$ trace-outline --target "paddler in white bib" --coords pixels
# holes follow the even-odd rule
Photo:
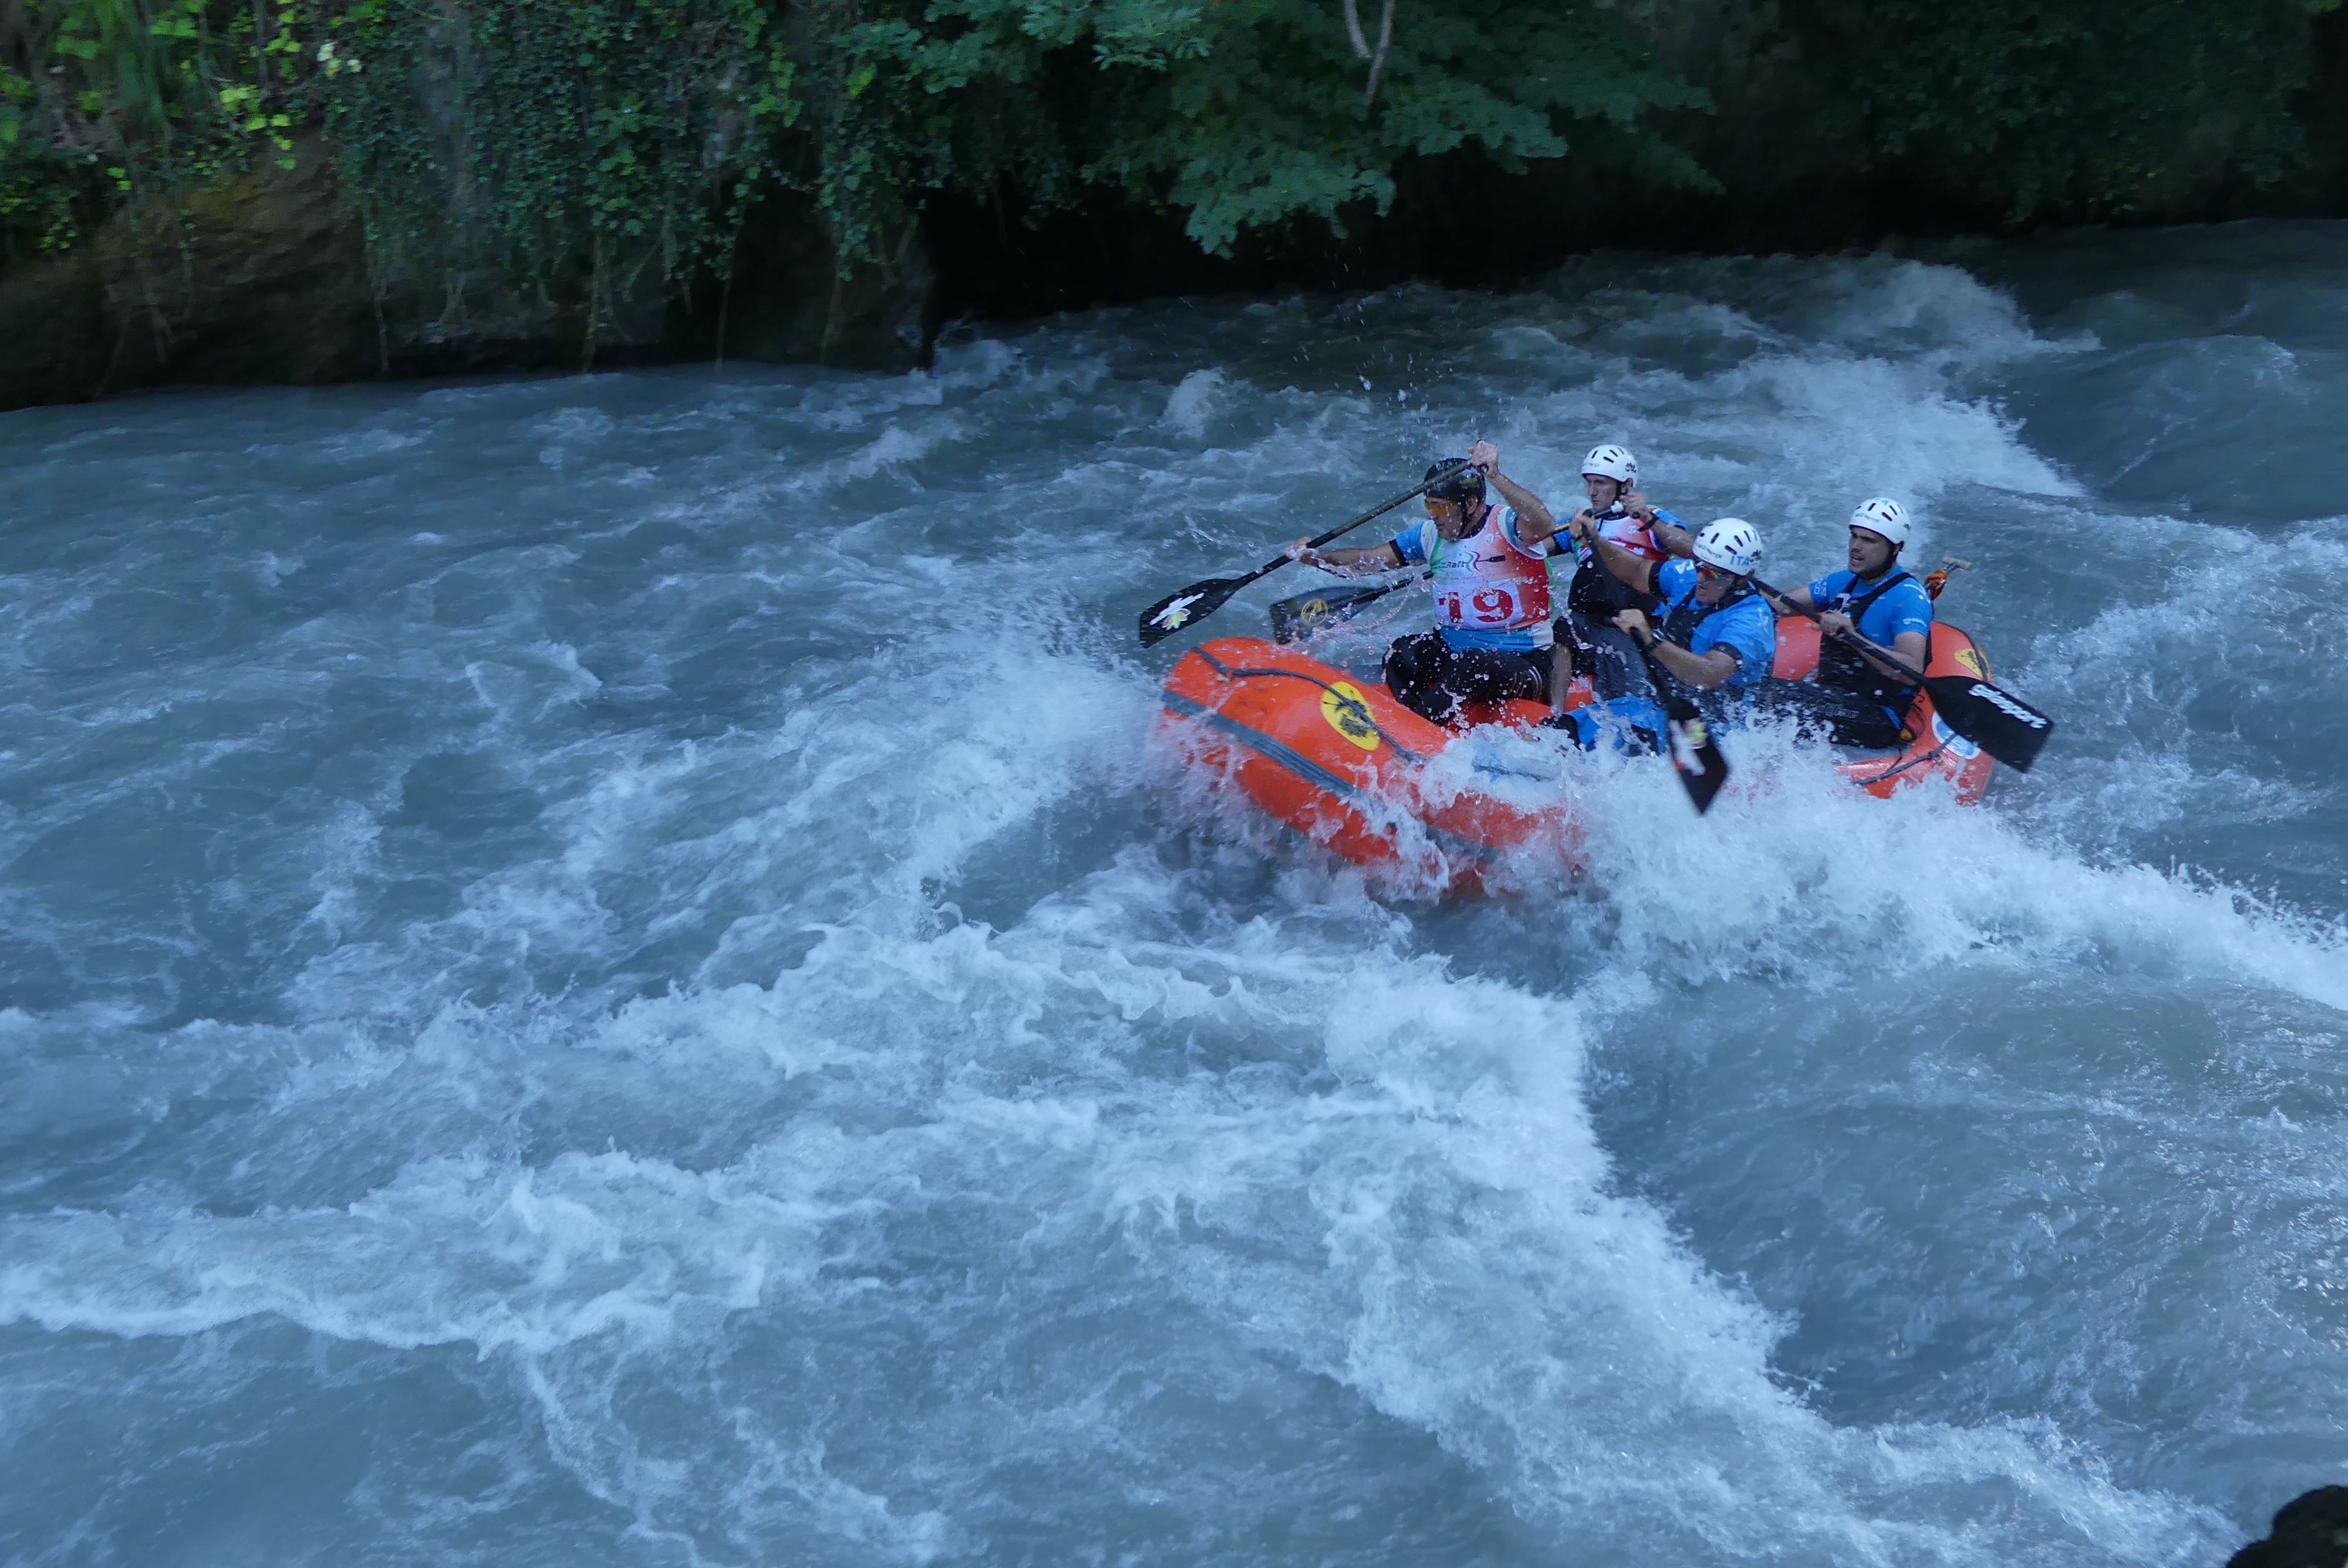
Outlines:
[[[1429,564],[1437,625],[1435,630],[1400,638],[1384,659],[1384,679],[1398,702],[1434,723],[1449,723],[1463,703],[1542,699],[1548,692],[1552,638],[1548,557],[1556,551],[1560,524],[1540,498],[1501,474],[1497,446],[1480,441],[1469,452],[1470,469],[1426,493],[1426,518],[1378,546],[1317,550],[1302,538],[1287,548],[1289,558],[1343,576]],[[1487,501],[1487,481],[1507,502],[1497,507]],[[1458,460],[1447,458],[1426,470],[1430,477]]]

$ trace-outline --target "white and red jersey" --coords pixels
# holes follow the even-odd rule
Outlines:
[[[1506,506],[1489,506],[1482,528],[1464,539],[1444,540],[1431,518],[1397,535],[1392,543],[1406,563],[1430,562],[1437,623],[1447,641],[1462,647],[1532,651],[1550,647],[1552,610],[1547,558],[1557,548],[1551,539],[1529,547],[1519,538],[1516,515]]]

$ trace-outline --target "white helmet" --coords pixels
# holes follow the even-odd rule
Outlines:
[[[1910,522],[1905,509],[1896,500],[1879,497],[1865,501],[1850,516],[1849,526],[1874,532],[1890,542],[1895,548],[1904,546],[1910,536]]]
[[[1756,571],[1762,549],[1757,531],[1745,519],[1724,517],[1705,525],[1695,537],[1693,552],[1695,559],[1742,578]]]
[[[1635,457],[1627,448],[1613,445],[1601,445],[1591,449],[1585,458],[1581,472],[1585,477],[1593,475],[1612,479],[1624,487],[1635,487],[1638,477],[1638,466]]]

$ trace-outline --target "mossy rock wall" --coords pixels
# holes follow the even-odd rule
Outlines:
[[[526,282],[465,272],[384,277],[373,270],[359,222],[321,144],[297,141],[290,171],[264,159],[240,179],[196,195],[182,212],[141,220],[118,213],[84,244],[61,256],[25,259],[0,274],[0,408],[75,401],[165,385],[311,384],[389,377],[549,370],[710,357],[901,369],[924,362],[929,343],[932,275],[919,235],[897,235],[878,264],[839,274],[827,233],[808,207],[782,197],[756,208],[741,239],[731,287],[710,283],[680,299],[644,278],[606,305],[592,343],[584,334],[583,277]]]

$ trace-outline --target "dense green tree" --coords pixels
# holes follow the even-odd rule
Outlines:
[[[2303,150],[2292,100],[2309,86],[2308,17],[2335,8],[2340,0],[1977,0],[1957,6],[1936,0],[1788,0],[1787,22],[1801,40],[1823,118],[1844,120],[1881,167],[1900,169],[1951,201],[2010,222],[2122,216],[2185,180],[2223,173],[2258,185],[2290,173]]]
[[[1659,71],[1607,6],[1571,0],[1535,8],[1482,0],[1424,0],[1365,19],[1342,0],[582,0],[420,5],[406,0],[273,0],[260,10],[199,0],[11,0],[0,33],[0,187],[9,217],[49,244],[70,243],[94,195],[168,192],[317,121],[336,139],[381,244],[526,268],[613,241],[674,274],[708,261],[744,199],[769,178],[812,190],[851,254],[937,190],[1004,190],[1048,206],[1109,183],[1181,208],[1202,247],[1226,251],[1242,231],[1306,217],[1334,223],[1348,202],[1386,203],[1400,159],[1474,146],[1504,163],[1566,156],[1570,123],[1589,117],[1632,128],[1645,108],[1702,101]],[[1667,166],[1682,179],[1703,178],[1682,159]]]
[[[0,0],[0,238],[15,252],[72,246],[95,217],[125,201],[169,215],[191,190],[292,152],[314,129],[338,155],[379,263],[434,273],[488,267],[510,279],[592,279],[574,297],[591,316],[650,274],[675,286],[724,269],[746,206],[779,185],[806,193],[846,263],[871,253],[940,190],[1045,211],[1110,188],[1174,208],[1204,250],[1225,253],[1245,233],[1385,207],[1404,160],[1469,149],[1504,168],[1577,156],[1578,122],[1648,180],[1702,186],[1705,174],[1652,131],[1655,110],[1703,108],[1704,95],[1670,76],[1603,0]],[[1784,0],[1775,8],[1817,93],[1805,102],[1869,168],[2013,220],[2123,213],[2198,159],[2271,180],[2300,155],[2291,97],[2304,83],[2307,15],[2337,0]]]

